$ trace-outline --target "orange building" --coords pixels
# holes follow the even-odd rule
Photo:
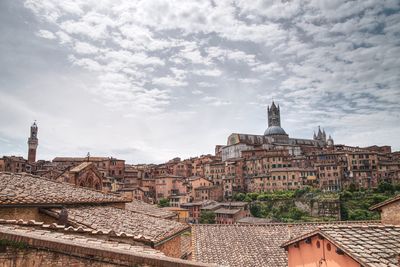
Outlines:
[[[398,238],[400,234],[400,227],[390,225],[374,224],[368,225],[340,225],[323,227],[315,231],[291,240],[282,245],[288,252],[288,267],[312,267],[316,266],[331,267],[357,267],[364,266],[368,267],[379,266],[399,266],[399,249],[400,247]]]
[[[156,199],[158,201],[163,198],[171,199],[171,204],[178,203],[177,206],[181,206],[179,205],[187,202],[187,183],[183,177],[170,175],[162,176],[156,178],[155,183]]]
[[[200,187],[211,186],[212,184],[212,182],[207,179],[200,177],[192,177],[188,179],[189,185],[189,186],[191,189],[191,196],[193,200],[195,197],[195,190]]]

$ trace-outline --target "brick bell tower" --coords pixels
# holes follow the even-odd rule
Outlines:
[[[37,136],[38,128],[36,122],[36,120],[32,125],[30,129],[30,136],[28,139],[28,149],[29,147],[28,154],[28,162],[30,163],[34,163],[36,160],[36,152],[38,144],[38,140]]]

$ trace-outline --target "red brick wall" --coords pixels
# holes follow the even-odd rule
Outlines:
[[[78,257],[53,252],[34,249],[19,249],[17,248],[0,246],[0,267],[12,267],[16,266],[21,267],[30,267],[53,266],[63,266],[84,267],[88,266],[99,267],[107,267],[122,266],[118,264],[108,263],[101,261],[97,260]],[[140,266],[145,266],[143,265],[137,265]]]
[[[168,256],[176,258],[182,258],[180,257],[184,255],[183,254],[181,250],[181,236],[179,235],[166,242],[161,244],[161,245],[155,247],[155,249],[159,250],[165,254],[167,256]]]
[[[24,208],[20,207],[22,208],[0,208],[0,218],[2,219],[17,220],[21,219],[25,221],[33,220],[46,223],[48,224],[57,222],[57,220],[51,217],[39,212],[39,208],[35,207],[28,207]]]

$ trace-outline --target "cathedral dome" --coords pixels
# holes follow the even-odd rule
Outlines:
[[[264,133],[265,136],[274,135],[287,135],[283,128],[282,128],[279,126],[271,126],[267,128]]]

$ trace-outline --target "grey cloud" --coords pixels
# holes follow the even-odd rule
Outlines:
[[[261,1],[185,1],[172,0],[114,1],[75,0],[71,1],[42,0],[0,1],[0,57],[0,119],[4,125],[0,134],[0,153],[25,153],[27,128],[33,119],[38,119],[40,124],[40,156],[46,158],[62,155],[84,154],[86,149],[99,154],[125,157],[128,161],[140,162],[163,161],[176,156],[184,157],[213,152],[213,145],[224,143],[231,132],[262,133],[266,127],[265,108],[273,98],[282,105],[283,126],[292,136],[309,137],[317,125],[323,125],[333,133],[336,142],[360,145],[386,142],[399,150],[399,96],[400,10],[399,1],[331,1]]]

